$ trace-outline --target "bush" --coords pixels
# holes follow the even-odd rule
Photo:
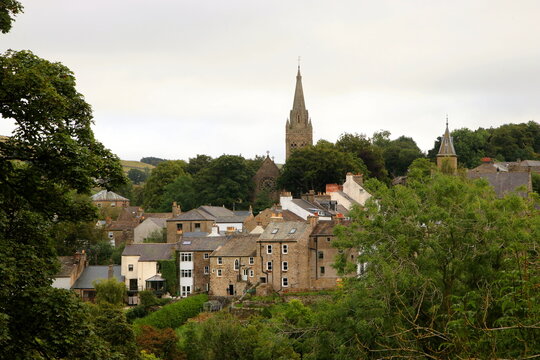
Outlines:
[[[197,295],[186,298],[174,303],[166,305],[161,309],[152,313],[145,317],[134,321],[134,325],[137,327],[144,325],[149,325],[160,329],[169,328],[176,328],[180,326],[190,318],[195,316],[202,310],[202,306],[208,299],[207,295]]]
[[[165,329],[157,329],[151,326],[143,325],[140,329],[140,333],[136,338],[137,345],[139,349],[155,355],[156,356],[162,359],[172,360],[181,358],[177,344],[178,338],[174,330],[169,328]]]
[[[127,289],[124,283],[120,282],[115,278],[108,279],[97,280],[93,282],[96,290],[96,303],[101,304],[108,303],[108,304],[121,306],[124,302],[127,293]]]
[[[143,305],[139,305],[129,309],[126,313],[126,319],[132,324],[134,320],[147,316],[148,312]]]

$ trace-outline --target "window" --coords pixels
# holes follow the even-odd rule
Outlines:
[[[138,289],[138,280],[136,279],[130,279],[129,282],[129,290],[132,291],[137,291]]]
[[[328,236],[326,240],[328,241],[326,242],[328,242],[332,241],[331,240],[330,236],[329,238]]]
[[[182,286],[181,292],[181,296],[184,297],[189,296],[187,295],[191,294],[191,286]]]
[[[209,253],[204,253],[204,259],[209,259]]]
[[[180,256],[182,262],[191,262],[192,260],[192,253],[181,253]]]
[[[282,244],[282,254],[288,254],[288,245],[286,244]]]
[[[235,271],[239,270],[240,266],[239,261],[238,259],[235,259],[234,264],[234,270],[237,270]]]
[[[114,234],[111,230],[109,233],[108,231],[108,235],[109,239],[114,239]]]
[[[98,203],[96,204],[98,208],[101,208],[102,206],[102,204],[100,203]]]
[[[288,282],[288,278],[284,277],[283,279],[282,277],[282,286],[284,287],[288,287],[289,283]]]
[[[128,267],[128,271],[133,271],[134,267],[133,264],[129,264]]]
[[[249,260],[249,264],[252,265],[254,264],[254,257],[250,257]]]
[[[116,202],[111,202],[110,206],[112,207],[116,207]]]
[[[287,261],[283,261],[282,264],[282,271],[287,271],[288,269],[288,263]]]
[[[191,278],[192,276],[192,270],[190,269],[186,269],[188,270],[181,270],[181,277],[184,278]]]
[[[272,245],[267,245],[267,254],[272,254]]]
[[[183,229],[183,224],[179,223],[176,224],[177,233],[181,233]]]
[[[205,266],[204,269],[204,274],[209,274],[209,266]]]
[[[254,270],[250,269],[249,271],[249,275],[250,277],[254,277]]]
[[[320,268],[320,274],[323,275],[325,274],[325,268],[326,267],[322,266]]]
[[[276,234],[277,233],[279,229],[278,228],[274,228],[271,233],[272,234]]]
[[[217,269],[217,277],[221,277],[222,275],[222,269]]]
[[[293,234],[298,230],[296,228],[292,228],[289,232],[289,234]]]
[[[218,265],[222,265],[223,264],[223,260],[222,257],[218,257],[217,259],[217,263]]]
[[[321,251],[319,251],[318,254],[318,258],[320,259],[324,259],[324,253]]]
[[[266,269],[269,271],[272,271],[272,261],[268,261],[266,265]]]
[[[209,285],[211,284],[207,283],[205,285],[205,291],[208,292],[210,287]]]
[[[264,284],[265,282],[266,284],[266,277],[260,277],[260,283]]]
[[[354,254],[351,254],[351,260],[354,260]]]
[[[194,230],[197,231],[201,231],[201,223],[195,223],[194,226]]]

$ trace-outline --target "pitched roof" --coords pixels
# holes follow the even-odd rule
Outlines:
[[[97,193],[91,196],[92,201],[128,201],[130,200],[126,198],[111,191],[103,190],[102,190]]]
[[[173,213],[172,212],[162,213],[152,213],[144,212],[143,217],[146,219],[152,218],[155,219],[155,218],[168,219],[173,217]]]
[[[197,209],[203,211],[214,217],[229,216],[235,216],[234,212],[224,207],[212,206],[201,206]]]
[[[176,248],[176,243],[145,243],[143,244],[136,244],[126,245],[124,250],[121,256],[140,256],[139,261],[149,261],[168,260],[172,259]]]
[[[450,134],[448,126],[448,121],[447,119],[446,125],[446,129],[444,134],[441,140],[441,143],[437,157],[438,156],[456,156],[456,153],[453,144],[453,140]]]
[[[260,236],[259,241],[296,241],[306,230],[310,229],[310,225],[306,222],[294,221],[285,221],[283,222],[273,222],[268,225],[265,230]]]
[[[221,236],[219,237],[202,237],[194,237],[182,238],[178,243],[178,251],[213,251],[219,247],[227,243],[230,237]]]
[[[204,211],[200,211],[199,209],[193,209],[189,211],[181,214],[171,219],[167,219],[167,221],[195,221],[199,220],[200,221],[211,220],[215,221],[215,217]]]
[[[113,221],[105,228],[109,231],[117,231],[132,230],[139,225],[139,221]]]
[[[61,268],[60,266],[60,271],[54,276],[56,277],[70,277],[72,272],[77,265],[78,265],[75,261],[74,256],[58,256],[58,261],[60,262]]]
[[[146,221],[150,221],[163,228],[167,227],[166,226],[166,218],[155,218],[151,217],[144,220],[143,222]]]
[[[255,256],[257,247],[257,241],[259,238],[259,234],[255,235],[238,235],[229,237],[229,240],[222,246],[216,249],[211,255],[212,256],[226,257],[231,256],[246,257],[251,256]]]
[[[482,178],[487,180],[494,189],[498,197],[502,197],[509,193],[514,192],[519,187],[524,186],[527,192],[532,190],[529,187],[531,174],[528,172],[502,172],[490,173],[470,172],[466,175],[471,179],[475,179]],[[519,192],[523,197],[527,193]]]
[[[330,221],[319,221],[315,227],[312,231],[311,235],[333,235],[333,230],[335,226],[339,224],[342,225],[347,225],[351,222],[347,220],[346,220],[339,222],[332,220]]]
[[[520,166],[533,167],[540,167],[540,161],[534,160],[524,160],[519,163]]]
[[[105,265],[97,265],[93,266],[89,266],[85,268],[81,275],[77,280],[72,287],[72,289],[95,289],[93,282],[100,279],[107,279],[108,277],[109,266]],[[113,265],[113,275],[119,282],[123,282],[123,278],[121,275],[121,265]]]
[[[209,206],[200,206],[199,208],[193,209],[167,221],[205,221],[207,220],[214,221],[217,223],[241,223],[252,213],[248,212],[234,212],[228,209],[223,207]]]

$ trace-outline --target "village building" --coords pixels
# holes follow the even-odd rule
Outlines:
[[[291,211],[282,209],[280,205],[274,205],[273,207],[265,209],[258,214],[253,218],[246,222],[245,227],[250,232],[258,226],[261,226],[263,229],[266,228],[269,223],[277,221],[301,221],[305,220]]]
[[[143,243],[145,239],[157,233],[160,234],[164,231],[166,231],[166,218],[150,217],[145,219],[139,224],[134,228],[134,236],[133,243],[138,244]]]
[[[296,85],[292,109],[291,109],[289,117],[286,122],[286,133],[285,137],[286,149],[286,158],[287,160],[293,151],[300,148],[313,145],[313,132],[312,123],[305,105],[302,83],[302,77],[300,73],[300,68],[299,66],[296,78]]]
[[[210,287],[211,255],[213,251],[227,243],[230,237],[222,236],[192,236],[180,238],[177,248],[179,265],[180,287],[180,294],[182,297],[203,292],[209,292]]]
[[[161,277],[161,273],[159,261],[164,260],[173,260],[175,255],[176,244],[160,243],[146,243],[144,244],[137,244],[127,245],[122,253],[121,266],[121,272],[128,290],[128,296],[129,304],[136,304],[138,291],[153,289],[159,295],[165,294],[165,279]]]
[[[216,296],[238,296],[242,295],[249,289],[255,286],[258,281],[260,261],[257,257],[257,241],[260,235],[256,234],[254,235],[234,235],[223,245],[217,248],[210,256],[211,269],[209,294]]]
[[[78,252],[72,256],[59,256],[58,259],[61,266],[59,271],[54,277],[51,286],[56,288],[67,289],[71,289],[80,276],[84,270],[88,265],[87,257],[84,249],[82,252]]]
[[[124,279],[121,273],[121,266],[117,265],[90,265],[85,268],[82,273],[74,284],[71,289],[80,296],[83,301],[87,301],[94,302],[96,294],[95,284],[101,280],[105,280],[115,278],[119,282],[124,282]]]
[[[436,159],[438,169],[445,173],[452,174],[457,174],[457,155],[454,148],[453,141],[448,126],[448,117],[446,123],[446,128],[444,133],[441,139],[441,143]]]
[[[255,184],[254,195],[254,200],[262,196],[267,196],[271,200],[275,202],[279,202],[279,192],[276,185],[277,179],[280,175],[280,171],[278,167],[270,157],[268,152],[266,157],[263,161],[260,167],[257,171],[253,178],[253,183]]]
[[[130,200],[126,198],[111,191],[102,190],[97,193],[91,196],[91,200],[96,207],[101,208],[105,208],[110,207],[112,208],[116,207],[121,208],[125,208],[129,206]]]

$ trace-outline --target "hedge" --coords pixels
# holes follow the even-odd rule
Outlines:
[[[139,327],[142,325],[149,325],[160,329],[169,328],[177,328],[185,323],[188,319],[197,315],[202,309],[204,303],[208,300],[208,296],[204,294],[191,296],[174,303],[166,305],[159,310],[154,312],[143,318],[137,319],[133,323],[135,327]]]

